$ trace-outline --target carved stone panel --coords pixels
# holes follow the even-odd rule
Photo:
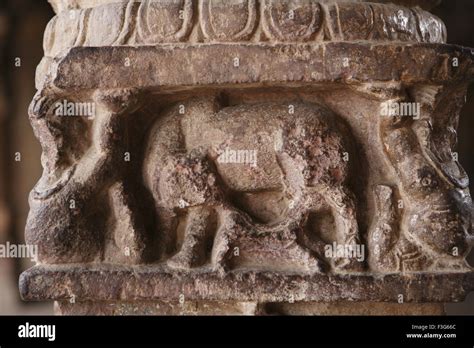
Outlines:
[[[124,304],[137,303],[145,314],[144,301],[154,301],[169,315],[168,304],[184,299],[198,303],[220,303],[214,313],[265,314],[265,303],[278,303],[280,313],[293,312],[285,305],[298,300],[340,304],[346,301],[383,302],[434,303],[462,300],[474,287],[474,274],[465,259],[472,242],[472,207],[467,176],[455,157],[456,128],[467,85],[474,75],[473,55],[468,49],[444,44],[447,35],[442,21],[425,11],[406,2],[324,1],[148,1],[77,6],[72,11],[60,10],[45,33],[45,56],[37,72],[37,94],[30,108],[30,119],[43,150],[43,176],[31,193],[26,235],[28,242],[39,246],[39,264],[23,274],[19,285],[24,299],[56,299],[59,313],[103,313],[105,301]],[[76,306],[66,304],[73,296]]]

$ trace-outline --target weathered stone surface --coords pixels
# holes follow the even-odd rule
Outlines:
[[[170,315],[174,316],[181,315],[189,316],[200,315],[253,315],[260,314],[258,303],[246,302],[238,302],[232,301],[228,302],[208,301],[186,301],[182,303],[178,301],[151,301],[141,302],[137,301],[129,302],[122,301],[118,302],[113,302],[109,301],[105,302],[96,301],[92,302],[79,302],[74,304],[66,301],[59,301],[55,303],[55,312],[59,315],[161,315]]]
[[[302,0],[289,1],[255,0],[234,0],[229,2],[215,1],[166,1],[149,0],[140,2],[121,2],[79,10],[60,12],[49,24],[45,34],[44,44],[45,56],[53,58],[71,47],[91,46],[148,45],[183,42],[193,43],[240,42],[292,42],[351,41],[383,41],[388,40],[414,42],[442,43],[446,41],[446,30],[443,23],[435,16],[420,9],[411,9],[389,4],[374,4],[363,2],[321,2]],[[259,7],[263,8],[260,16]]]
[[[474,289],[474,275],[468,272],[394,274],[378,275],[356,274],[291,274],[279,272],[257,271],[234,271],[221,275],[208,269],[195,270],[191,273],[184,270],[178,271],[171,267],[159,266],[139,266],[129,267],[109,265],[83,266],[51,265],[47,266],[37,266],[23,273],[20,282],[20,289],[23,297],[32,300],[40,300],[44,299],[69,301],[73,296],[75,301],[131,301],[158,300],[179,301],[181,295],[185,300],[282,302],[303,301],[329,302],[348,301],[398,302],[402,294],[404,303],[423,302],[456,302],[464,300],[466,294]]]
[[[57,14],[65,10],[76,9],[93,8],[102,5],[114,3],[126,3],[128,0],[48,0],[52,5]],[[371,0],[372,3],[394,4],[413,7],[418,6],[427,10],[431,9],[439,4],[441,0]],[[322,3],[327,3],[348,2],[347,0],[321,0]],[[362,2],[366,0],[348,0],[354,2]],[[238,0],[235,2],[241,3],[248,0]],[[154,0],[158,2],[163,2],[163,0]]]
[[[319,303],[315,302],[273,303],[235,302],[187,301],[182,304],[178,302],[152,301],[142,302],[138,301],[128,302],[123,301],[117,302],[108,301],[80,302],[74,304],[64,301],[57,301],[56,306],[56,312],[60,315],[171,315],[176,316],[209,315],[329,315],[333,316],[344,315],[444,315],[444,308],[443,304],[419,303],[403,304],[393,303],[357,302]]]
[[[39,265],[23,274],[19,284],[23,298],[33,300],[57,300],[59,313],[177,313],[172,304],[184,298],[183,314],[204,313],[208,310],[196,308],[217,300],[206,313],[266,314],[263,303],[275,303],[272,308],[282,315],[305,311],[283,304],[292,301],[329,303],[362,302],[414,303],[406,312],[441,313],[440,307],[415,304],[460,301],[474,288],[474,274],[465,261],[472,239],[472,207],[467,176],[455,157],[457,123],[468,83],[473,79],[474,55],[470,49],[444,44],[446,35],[442,21],[414,5],[430,6],[434,1],[404,1],[393,4],[358,1],[219,1],[204,0],[120,2],[96,1],[54,1],[59,15],[52,20],[45,34],[45,57],[37,70],[37,92],[30,109],[30,120],[43,148],[44,174],[30,195],[31,209],[26,231],[27,242],[39,245]],[[325,306],[314,305],[313,313],[325,313]],[[242,302],[256,304],[251,311]],[[79,303],[70,306],[66,302],[72,298]]]
[[[422,84],[440,84],[452,81],[467,82],[472,78],[474,69],[472,64],[474,56],[471,50],[451,45],[385,45],[353,43],[333,43],[317,45],[272,45],[268,47],[259,45],[244,45],[174,46],[130,48],[126,47],[106,48],[72,48],[66,56],[54,60],[44,59],[38,71],[37,80],[37,87],[42,89],[79,90],[138,88],[155,89],[186,90],[190,88],[213,87],[227,88],[230,84],[235,84],[239,87],[260,87],[264,84],[272,84],[276,87],[298,87],[315,88],[328,83],[343,83],[347,85],[362,83],[386,82],[388,90],[392,88],[391,83],[400,82],[410,85],[417,83]],[[239,69],[233,66],[235,58],[239,58]],[[460,64],[454,68],[451,63],[456,58]],[[425,63],[421,66],[417,63],[421,58]],[[123,64],[128,60],[132,63],[129,67]],[[160,60],[160,69],[153,64]],[[210,66],[213,74],[206,73]],[[348,66],[343,65],[348,58]],[[103,66],[111,67],[104,71]]]

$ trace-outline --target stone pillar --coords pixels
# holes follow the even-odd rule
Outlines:
[[[26,229],[27,242],[39,246],[38,264],[21,275],[20,290],[25,300],[55,300],[58,314],[443,314],[443,303],[461,301],[474,287],[474,273],[465,260],[472,238],[471,203],[467,175],[459,164],[455,150],[458,115],[474,72],[473,51],[446,43],[445,24],[427,11],[439,1],[425,0],[363,1],[267,0],[148,0],[128,2],[101,0],[50,0],[57,13],[46,29],[44,44],[45,56],[37,70],[37,92],[30,110],[30,119],[43,149],[44,174],[30,195],[31,209]]]

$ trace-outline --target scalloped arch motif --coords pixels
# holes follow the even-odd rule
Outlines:
[[[72,47],[88,46],[147,45],[184,42],[190,43],[243,42],[311,42],[334,41],[388,41],[442,43],[446,42],[446,30],[444,24],[438,18],[426,11],[389,4],[379,4],[360,2],[329,3],[304,0],[157,0],[145,0],[140,2],[114,3],[87,9],[64,11],[52,19],[45,32],[44,45],[46,56],[53,57]]]

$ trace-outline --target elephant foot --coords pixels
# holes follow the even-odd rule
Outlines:
[[[171,268],[176,269],[188,270],[197,266],[197,260],[195,260],[195,257],[191,251],[187,250],[182,250],[167,261],[167,265]]]
[[[188,269],[195,268],[203,266],[207,264],[209,260],[207,249],[205,244],[203,240],[197,236],[191,235],[193,236],[189,236],[187,240],[178,253],[173,256],[167,261],[167,265],[172,268],[179,269]]]
[[[316,260],[312,260],[308,267],[311,274],[326,273],[329,271],[329,266],[324,262],[318,259],[314,259]]]
[[[340,259],[336,260],[335,265],[335,270],[336,272],[347,273],[359,273],[364,271],[364,263],[354,258],[352,259],[343,258],[345,259]]]

